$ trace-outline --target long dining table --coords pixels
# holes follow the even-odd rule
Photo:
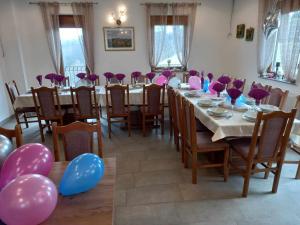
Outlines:
[[[244,112],[229,109],[233,115],[230,117],[216,117],[209,115],[207,111],[209,107],[202,107],[198,105],[198,101],[202,98],[212,98],[212,95],[208,94],[203,94],[199,97],[186,97],[185,93],[190,92],[190,90],[175,89],[178,93],[185,98],[194,105],[195,117],[200,120],[201,123],[206,126],[209,130],[213,132],[212,141],[215,142],[222,139],[229,137],[244,137],[251,136],[254,128],[254,122],[245,121],[242,116]]]
[[[129,99],[130,105],[142,105],[143,101],[143,87],[141,86],[134,87],[130,85],[129,88]],[[14,103],[14,108],[34,107],[34,103],[32,95],[30,91],[26,93],[16,97],[16,99]],[[60,104],[63,105],[72,105],[72,102],[70,90],[67,86],[65,89],[59,90],[59,96]],[[106,106],[106,97],[105,86],[96,86],[96,96],[98,103],[102,106]],[[167,102],[167,97],[165,94],[165,98],[164,100],[166,104]]]

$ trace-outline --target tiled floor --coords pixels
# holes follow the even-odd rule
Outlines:
[[[102,128],[104,136],[104,156],[117,156],[117,176],[115,198],[115,225],[254,225],[300,225],[300,181],[294,180],[296,165],[285,165],[282,174],[278,194],[270,194],[273,175],[267,180],[262,179],[260,174],[252,177],[250,184],[249,198],[241,198],[243,179],[239,176],[232,175],[227,183],[223,182],[222,174],[212,169],[199,171],[198,185],[191,184],[191,170],[183,168],[180,158],[169,138],[168,131],[163,138],[159,131],[150,133],[147,137],[143,137],[140,131],[134,131],[132,137],[128,137],[127,132],[121,130],[116,126],[113,130],[112,140],[107,139],[107,127],[104,119]],[[30,129],[24,129],[25,142],[41,142],[37,125],[31,125]],[[51,134],[47,134],[46,145],[52,148]],[[6,124],[7,128],[13,126],[13,122]],[[299,157],[289,152],[289,157]]]

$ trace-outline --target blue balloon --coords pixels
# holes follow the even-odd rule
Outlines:
[[[203,89],[204,93],[206,93],[207,92],[209,88],[209,83],[210,85],[209,80],[205,79]]]
[[[74,195],[88,191],[96,186],[100,181],[104,175],[105,168],[103,159],[96,155],[91,153],[87,153],[79,156],[72,160],[67,167],[65,171],[59,186],[59,191],[61,195],[65,196],[69,196]]]

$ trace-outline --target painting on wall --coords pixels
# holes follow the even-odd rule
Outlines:
[[[104,27],[103,29],[104,37],[105,51],[133,51],[135,50],[134,29],[133,27]]]
[[[246,41],[253,41],[254,37],[254,28],[250,27],[251,28],[246,29]]]
[[[237,24],[237,29],[236,38],[240,38],[238,39],[244,38],[245,34],[245,24],[239,24],[238,26]]]

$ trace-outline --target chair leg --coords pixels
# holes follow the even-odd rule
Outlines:
[[[229,169],[228,166],[229,152],[229,148],[226,148],[224,152],[224,181],[227,182],[228,178]]]
[[[99,108],[100,114],[100,118],[104,117],[103,116],[102,111],[102,106],[100,104]]]
[[[272,192],[272,193],[276,193],[278,189],[279,182],[282,168],[282,164],[284,163],[277,163],[277,168],[274,179],[273,183]]]
[[[26,127],[27,128],[29,128],[28,120],[27,119],[26,113],[24,113],[24,119]]]
[[[242,197],[247,197],[248,193],[250,180],[251,172],[251,166],[253,165],[247,165],[247,169],[245,174],[244,177],[244,181],[243,190]]]
[[[146,134],[146,118],[144,114],[142,117],[142,125],[143,135],[145,138]]]
[[[294,179],[300,179],[300,160],[298,163],[298,167],[296,175],[296,178]]]
[[[111,139],[111,122],[109,117],[107,118],[108,126],[109,139]]]
[[[268,178],[270,173],[270,169],[267,169],[264,176],[264,179],[267,179]],[[272,167],[272,163],[270,162],[267,163],[268,168]]]
[[[196,152],[192,152],[192,182],[193,184],[197,184],[197,154]]]
[[[160,122],[161,122],[161,135],[164,135],[164,117],[163,114]]]
[[[128,135],[130,138],[131,134],[131,124],[130,115],[127,119],[128,127]]]
[[[40,131],[41,139],[44,144],[45,141],[45,137],[44,136],[42,123],[39,119],[39,127]]]

